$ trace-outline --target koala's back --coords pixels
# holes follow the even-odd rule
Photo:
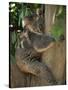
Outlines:
[[[34,33],[30,32],[28,33],[29,37],[29,38],[33,46],[35,46],[39,48],[46,48],[50,43],[55,41],[53,37],[47,35],[41,34],[43,35],[38,35]]]

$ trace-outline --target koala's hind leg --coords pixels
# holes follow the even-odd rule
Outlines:
[[[21,52],[21,54],[19,54],[16,56],[16,63],[18,67],[22,72],[29,73],[36,76],[37,77],[41,78],[44,81],[44,83],[46,83],[46,85],[54,85],[57,84],[56,80],[55,80],[54,76],[52,75],[52,73],[49,68],[45,64],[36,60],[32,60],[33,61],[29,60],[29,58],[25,57],[25,58],[21,58],[21,55],[22,55],[22,57],[24,57]],[[24,52],[23,52],[24,53]],[[23,60],[22,60],[23,59]]]

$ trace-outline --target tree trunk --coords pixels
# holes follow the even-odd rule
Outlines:
[[[58,84],[62,84],[65,83],[66,78],[65,80],[66,76],[65,77],[66,68],[65,70],[66,64],[66,60],[64,59],[66,59],[65,55],[66,43],[65,45],[66,41],[65,40],[63,41],[59,41],[54,44],[53,47],[48,50],[42,54],[42,62],[43,62],[50,68],[53,73],[53,74],[55,77],[58,83]],[[45,5],[45,23],[46,21],[45,26],[45,33],[48,35],[52,34],[51,33],[51,29],[53,25],[55,22],[54,23],[56,11],[57,6],[53,5]],[[66,27],[65,29],[66,25],[65,27],[66,22],[66,18],[64,17],[63,25],[64,31],[64,35],[66,38],[65,33],[66,29],[65,31]]]
[[[65,82],[65,76],[66,70],[65,71],[66,62],[65,58],[66,60],[65,55],[65,41],[59,42],[59,41],[55,43],[52,48],[51,48],[45,52],[43,53],[42,58],[42,62],[44,62],[50,69],[55,77],[57,82],[59,83],[57,84],[64,84]]]
[[[51,34],[51,30],[53,23],[54,25],[56,11],[57,6],[55,5],[45,5],[45,32],[48,36],[49,35]]]

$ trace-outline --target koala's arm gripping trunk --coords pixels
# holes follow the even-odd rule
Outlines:
[[[36,46],[34,46],[34,48],[37,52],[41,53],[48,50],[50,48],[54,45],[53,41],[47,48],[39,48]]]

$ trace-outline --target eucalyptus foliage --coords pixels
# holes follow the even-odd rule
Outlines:
[[[60,6],[60,8],[57,8],[56,16],[56,20],[55,23],[52,28],[51,33],[52,35],[55,39],[57,42],[59,40],[61,36],[64,36],[64,32],[65,32],[64,28],[65,20],[64,22],[66,13],[65,8],[64,6]]]

